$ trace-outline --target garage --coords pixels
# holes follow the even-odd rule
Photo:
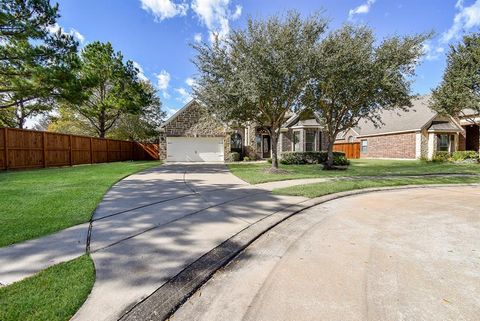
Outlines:
[[[170,162],[223,162],[224,158],[224,151],[223,138],[219,137],[167,137],[167,155],[166,160]]]

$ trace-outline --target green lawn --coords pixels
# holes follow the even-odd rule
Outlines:
[[[397,177],[386,179],[380,178],[382,179],[346,179],[340,180],[334,179],[330,181],[319,183],[295,186],[273,190],[273,193],[279,195],[287,195],[302,196],[312,198],[334,193],[365,188],[393,186],[412,185],[445,184],[457,184],[480,183],[480,177],[475,177],[445,176],[441,177],[437,176],[430,177],[426,176],[413,178],[409,177]]]
[[[33,276],[0,289],[0,320],[5,321],[62,321],[69,320],[81,306],[88,296],[94,283],[95,277],[95,272],[94,265],[91,259],[87,254],[74,260],[56,265],[46,269]]]
[[[68,227],[89,221],[94,210],[106,191],[117,181],[133,173],[155,166],[160,165],[160,161],[138,161],[134,162],[123,162],[86,165],[71,167],[33,170],[0,172],[0,246],[4,246],[55,232]]]
[[[323,171],[321,165],[280,165],[280,168],[288,171],[288,173],[280,174],[275,174],[267,173],[263,170],[272,164],[264,163],[236,163],[228,164],[230,171],[240,178],[252,184],[292,179],[330,177],[361,176],[416,175],[421,174],[452,173],[475,174],[480,174],[480,164],[430,163],[432,162],[399,160],[360,160],[351,160],[351,164],[347,170],[343,171]]]

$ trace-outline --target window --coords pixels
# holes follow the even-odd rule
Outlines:
[[[236,152],[241,152],[242,150],[242,136],[238,133],[233,133],[231,136],[231,151]]]
[[[368,141],[366,140],[361,140],[361,151],[362,153],[366,153],[368,149]]]
[[[306,131],[305,142],[305,151],[315,151],[316,149],[316,131]]]
[[[437,137],[437,151],[440,151],[449,152],[450,146],[450,135],[444,134],[438,134]]]
[[[300,151],[300,131],[294,131],[293,134],[293,151]]]
[[[257,135],[256,138],[256,149],[258,153],[261,153],[262,151],[262,139],[260,135]]]
[[[354,137],[353,136],[349,136],[347,142],[349,143],[353,143],[354,141]]]

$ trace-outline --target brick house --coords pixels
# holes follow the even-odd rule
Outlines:
[[[409,159],[432,158],[437,151],[453,152],[462,149],[462,142],[465,136],[465,129],[461,126],[459,121],[451,117],[439,115],[429,107],[430,96],[423,96],[413,101],[413,107],[406,111],[386,111],[381,114],[381,120],[383,124],[379,127],[368,121],[360,122],[358,126],[343,133],[337,138],[336,142],[360,142],[360,158]]]
[[[169,161],[196,161],[217,162],[228,160],[231,152],[237,152],[254,160],[271,158],[271,139],[268,129],[254,124],[228,125],[221,122],[199,105],[196,101],[192,100],[171,117],[161,126],[160,141],[160,158]],[[317,151],[326,149],[325,135],[323,135],[321,122],[317,115],[307,111],[291,114],[286,117],[285,122],[281,129],[277,148],[279,156],[284,151]]]

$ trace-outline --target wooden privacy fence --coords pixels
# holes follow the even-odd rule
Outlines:
[[[150,160],[159,159],[159,153],[158,144],[144,144],[136,142],[81,136],[39,131],[8,128],[0,128],[0,169],[20,169],[65,166],[133,160]]]
[[[333,151],[344,152],[346,157],[349,159],[356,159],[360,158],[360,143],[356,142],[358,143],[338,143],[334,144],[333,149]]]

